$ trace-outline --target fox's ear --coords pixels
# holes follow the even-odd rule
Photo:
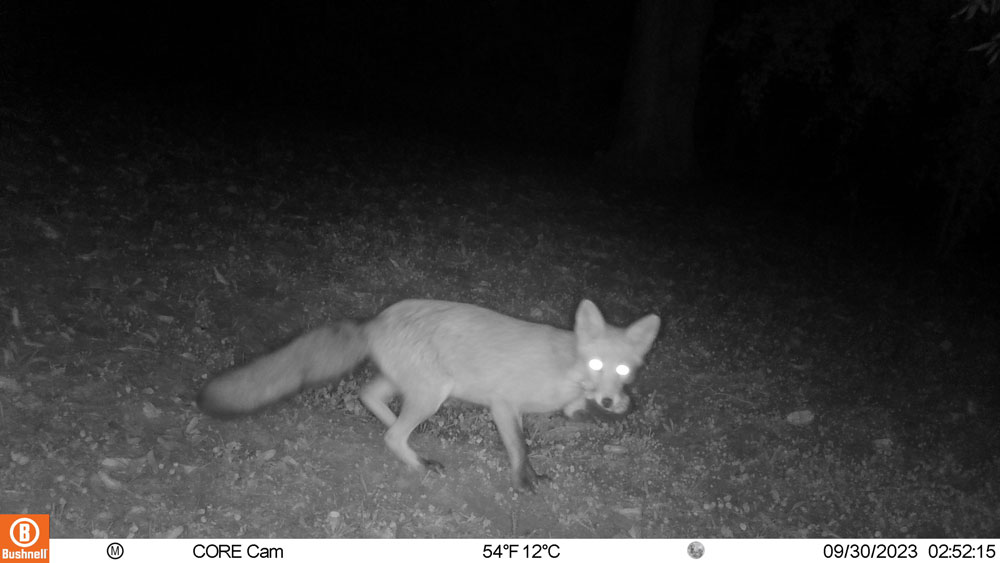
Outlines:
[[[645,355],[651,346],[658,332],[660,325],[660,318],[653,313],[642,318],[635,322],[626,329],[626,336],[629,340],[636,348],[640,355]]]
[[[589,300],[583,299],[578,307],[575,318],[575,332],[579,335],[589,338],[594,338],[598,337],[605,332],[605,322],[602,315],[594,303]]]

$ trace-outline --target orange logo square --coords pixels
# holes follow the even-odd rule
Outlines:
[[[44,563],[49,563],[49,514],[0,514],[0,563],[4,562],[15,561],[22,563],[26,561]]]

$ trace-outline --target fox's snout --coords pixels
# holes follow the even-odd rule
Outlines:
[[[596,406],[603,410],[613,414],[623,414],[628,411],[630,404],[630,398],[623,390],[613,394],[608,394],[594,393],[590,398]]]

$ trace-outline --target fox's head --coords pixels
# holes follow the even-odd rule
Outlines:
[[[576,313],[574,332],[576,336],[579,359],[584,364],[578,375],[582,377],[581,384],[585,391],[585,398],[601,410],[617,415],[624,414],[630,406],[630,399],[623,387],[633,381],[635,371],[642,363],[658,332],[661,318],[654,314],[647,315],[624,329],[607,325],[602,315],[594,303],[585,299],[580,304]]]

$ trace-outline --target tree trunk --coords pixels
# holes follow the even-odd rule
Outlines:
[[[714,0],[639,0],[636,9],[631,52],[615,138],[610,153],[611,160],[631,175],[650,178],[687,180],[696,177],[698,172],[694,148],[694,110],[698,91],[702,54],[707,32],[713,15]]]

